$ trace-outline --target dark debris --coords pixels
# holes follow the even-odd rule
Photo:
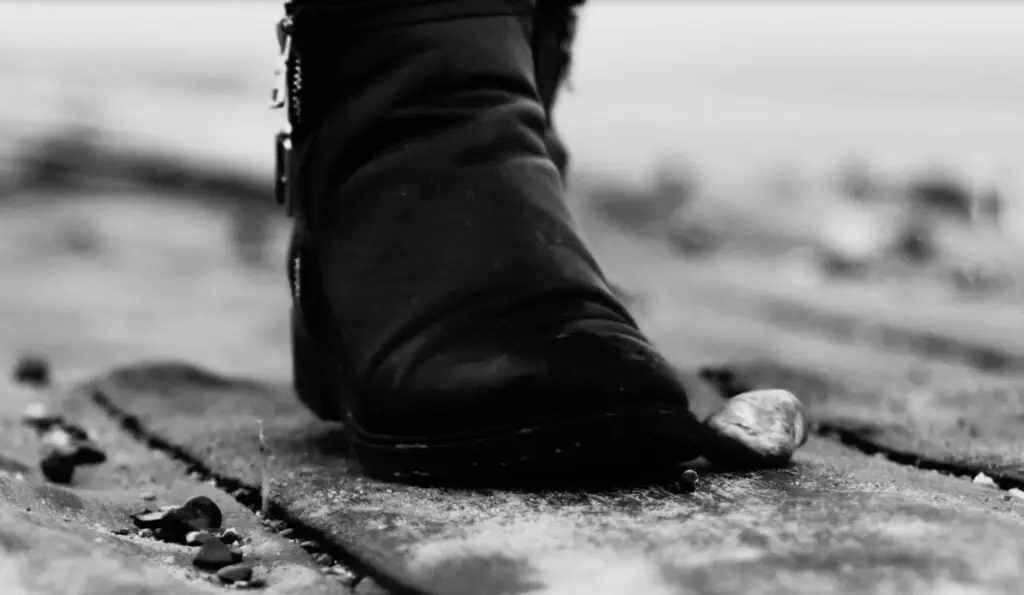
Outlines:
[[[152,530],[157,538],[173,543],[198,545],[204,542],[193,533],[212,535],[222,533],[216,530],[220,528],[222,521],[222,514],[218,506],[208,497],[200,496],[189,500],[179,507],[168,507],[155,511],[148,509],[131,516],[136,527]],[[240,536],[234,531],[231,538],[236,541]]]
[[[193,564],[198,568],[215,571],[227,566],[241,562],[242,558],[241,550],[233,549],[216,539],[210,539],[203,543],[193,560]]]
[[[68,431],[68,426],[62,423],[52,425],[41,433],[40,456],[40,468],[46,478],[54,483],[65,484],[70,483],[76,468],[80,466],[101,464],[107,460],[105,452],[95,445],[86,433],[78,427],[70,426],[75,431]]]
[[[40,388],[49,386],[52,380],[49,361],[43,357],[38,355],[23,355],[16,363],[12,373],[12,378],[14,382]]]

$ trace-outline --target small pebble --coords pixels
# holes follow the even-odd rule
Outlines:
[[[107,458],[105,452],[100,449],[91,442],[90,440],[76,442],[75,461],[76,465],[93,465],[105,462]]]
[[[209,540],[203,543],[193,560],[193,563],[196,567],[208,570],[219,570],[225,567],[240,562],[242,558],[240,552],[234,552],[224,544],[218,540]]]
[[[1017,488],[1010,488],[1007,493],[1012,496],[1020,499],[1024,499],[1024,490]]]
[[[209,533],[202,531],[193,531],[186,534],[185,541],[187,545],[198,546],[214,538]]]
[[[140,499],[144,501],[152,501],[156,499],[156,494],[152,492],[140,492]]]
[[[66,484],[70,482],[76,467],[80,465],[89,465],[101,463],[107,459],[104,452],[91,443],[87,435],[77,428],[62,423],[51,427],[42,433],[40,447],[40,467],[45,477],[51,481],[57,483]]]
[[[279,534],[282,537],[287,538],[291,538],[294,534],[294,530],[290,528],[286,528],[282,530],[281,530]]]
[[[243,488],[239,488],[230,493],[232,497],[238,500],[245,498],[248,494],[247,490]]]
[[[989,487],[998,487],[996,483],[993,479],[982,472],[980,472],[972,479],[972,483]]]
[[[194,510],[174,507],[164,508],[155,512],[149,510],[131,516],[136,527],[152,529],[159,540],[182,544],[188,544],[188,537],[191,533],[210,529],[209,520],[205,517],[196,515]]]
[[[12,372],[12,377],[15,382],[21,384],[25,384],[38,387],[44,387],[50,384],[51,380],[50,365],[48,361],[41,356],[35,355],[25,355],[18,360]]]
[[[299,546],[307,551],[312,551],[320,549],[320,545],[318,542],[311,540],[300,542]]]
[[[699,475],[695,470],[691,469],[687,469],[682,473],[681,480],[682,484],[692,486],[696,486],[699,480]]]
[[[318,553],[313,558],[316,563],[321,566],[329,566],[333,565],[333,561],[332,557],[328,554],[324,553]]]
[[[167,516],[170,510],[151,511],[147,510],[143,512],[131,515],[132,520],[137,527],[144,528],[154,528],[158,527],[160,522]]]
[[[58,446],[43,444],[40,450],[40,468],[43,474],[49,481],[60,484],[66,484],[70,483],[76,467],[76,463],[74,453],[68,453],[66,449]]]
[[[388,592],[380,585],[370,577],[356,577],[350,587],[355,595],[384,595]]]
[[[265,526],[270,530],[276,532],[280,532],[286,528],[286,523],[283,521],[275,519],[269,519],[263,521]]]
[[[153,538],[155,534],[153,529],[148,528],[144,528],[139,531],[138,536],[141,538]]]
[[[247,581],[238,581],[232,584],[233,587],[237,589],[246,589],[250,587],[252,585]]]
[[[198,496],[188,500],[181,506],[180,510],[189,513],[193,518],[193,526],[202,529],[213,529],[221,527],[223,518],[220,508],[209,498],[205,496]]]
[[[355,575],[345,567],[337,564],[336,564],[326,569],[326,573],[332,575],[337,576],[345,580],[351,580]]]
[[[74,454],[76,448],[75,441],[75,437],[62,426],[51,428],[43,433],[41,440],[42,443],[62,450],[70,455]]]
[[[252,566],[248,564],[233,564],[219,569],[216,576],[223,582],[228,583],[247,582],[251,579],[253,572]]]
[[[729,400],[721,411],[711,416],[704,424],[708,427],[706,458],[716,464],[726,467],[771,467],[784,465],[789,462],[796,450],[806,442],[808,435],[808,426],[802,403],[791,393],[784,390],[756,390],[738,395]]]
[[[56,427],[60,427],[64,422],[63,416],[59,414],[49,412],[44,403],[34,403],[25,408],[22,416],[22,420],[24,424],[33,428],[38,432],[44,432]]]
[[[236,529],[232,528],[228,528],[221,532],[219,539],[226,544],[238,543],[242,540],[242,536]]]

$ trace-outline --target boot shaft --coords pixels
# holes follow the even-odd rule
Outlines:
[[[288,87],[292,94],[289,115],[294,135],[299,142],[319,126],[340,103],[357,102],[372,87],[386,102],[371,107],[381,112],[408,104],[413,95],[426,96],[425,86],[437,87],[434,97],[443,95],[443,87],[508,68],[509,52],[519,52],[513,59],[520,67],[525,57],[518,42],[528,34],[526,17],[532,13],[531,0],[435,0],[428,2],[409,0],[353,0],[329,2],[293,0],[287,7],[291,43],[289,50]],[[480,19],[501,21],[505,28],[499,40],[487,39]],[[522,32],[508,30],[510,20],[517,20]],[[394,87],[385,93],[380,86]]]
[[[362,0],[354,1],[294,0],[286,6],[286,82],[290,134],[279,137],[279,159],[306,163],[315,154],[331,161],[332,186],[374,158],[381,151],[436,128],[456,125],[476,108],[482,110],[505,94],[540,102],[545,120],[541,135],[548,152],[564,175],[568,155],[551,127],[551,112],[570,61],[570,51],[575,31],[575,11],[582,0],[435,0]],[[301,188],[301,172],[290,172],[291,195],[309,193]],[[313,149],[312,138],[319,136],[332,146]],[[285,152],[284,142],[295,148]]]
[[[534,68],[534,84],[549,119],[572,62],[572,47],[575,41],[578,9],[584,4],[585,0],[363,0],[291,0],[285,4],[289,34],[293,32],[292,21],[302,14],[324,18],[320,32],[331,40],[357,32],[380,30],[404,24],[451,19],[470,18],[474,16],[530,15],[529,32]],[[303,63],[317,56],[317,49],[313,47],[305,51],[305,60],[296,51],[289,56],[289,90],[295,95],[316,82],[302,80]],[[289,116],[294,126],[302,117],[301,102],[296,98]],[[345,44],[339,42],[334,49],[343,48]],[[319,45],[307,41],[306,46]]]
[[[303,316],[318,335],[334,337],[336,353],[344,354],[359,377],[372,378],[379,358],[391,358],[418,328],[433,326],[453,309],[452,304],[472,303],[484,320],[499,320],[512,305],[544,295],[583,294],[606,310],[618,310],[595,262],[576,231],[564,200],[560,173],[548,155],[548,119],[534,79],[533,3],[513,0],[462,0],[455,2],[388,4],[393,10],[369,10],[365,2],[330,8],[292,8],[292,86],[299,87],[292,106],[296,146],[288,194],[296,205],[297,230],[293,290]],[[431,19],[423,6],[451,10]]]

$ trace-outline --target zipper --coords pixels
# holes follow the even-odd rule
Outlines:
[[[293,51],[291,54],[291,68],[287,71],[291,73],[291,79],[289,87],[290,99],[290,111],[289,116],[293,125],[297,127],[300,123],[302,118],[301,103],[300,93],[302,89],[302,61],[298,52]]]
[[[293,22],[290,16],[286,16],[279,21],[277,28],[277,36],[280,48],[280,57],[278,65],[274,72],[275,82],[271,95],[271,109],[284,109],[285,121],[275,138],[275,199],[278,204],[286,207],[290,215],[293,206],[288,198],[291,166],[291,155],[293,147],[292,132],[302,119],[300,95],[302,83],[301,61],[293,46]]]
[[[275,109],[286,108],[286,113],[289,121],[293,126],[297,126],[301,117],[301,104],[299,94],[302,88],[302,66],[300,56],[293,46],[293,30],[294,24],[291,16],[285,16],[279,21],[277,29],[280,52],[280,61],[278,67],[275,71],[276,84],[272,94],[271,108]]]

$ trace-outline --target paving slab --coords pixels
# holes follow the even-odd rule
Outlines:
[[[311,593],[319,595],[349,592],[336,579],[325,575],[318,564],[297,544],[268,529],[251,510],[217,487],[192,475],[189,467],[133,439],[92,401],[62,387],[38,391],[0,382],[0,454],[6,463],[0,469],[0,591],[5,594],[56,595],[143,593],[158,595],[221,593],[227,588],[215,577],[192,566],[197,548],[160,541],[134,531],[131,514],[168,505],[179,505],[193,496],[208,496],[222,510],[225,527],[233,527],[244,536],[243,559],[259,567],[267,582],[260,592],[288,595]],[[40,403],[90,434],[98,447],[108,455],[105,463],[77,469],[68,485],[48,481],[39,470],[39,436],[20,419],[27,406]]]
[[[995,385],[1024,379],[995,338],[1010,339],[1020,318],[1004,308],[980,303],[954,305],[944,295],[925,291],[912,297],[893,295],[865,297],[859,309],[839,305],[834,296],[847,292],[856,298],[871,291],[870,283],[815,283],[807,287],[803,275],[777,263],[747,263],[740,267],[728,256],[696,262],[680,259],[654,238],[630,238],[588,218],[586,209],[580,209],[581,218],[596,253],[610,275],[643,297],[637,316],[642,327],[670,361],[682,366],[696,367],[727,361],[762,360],[844,378],[867,378],[879,386],[902,386],[910,379],[924,379],[932,386],[962,385],[965,378]],[[946,319],[946,325],[934,327],[932,336],[898,321],[897,310],[905,312],[905,322],[920,318],[926,310]],[[778,316],[779,303],[787,303],[787,316]],[[829,313],[812,316],[812,304]],[[885,422],[885,412],[878,411],[873,419]],[[879,302],[893,303],[885,309],[871,307]],[[977,362],[990,362],[979,369]],[[1000,333],[983,330],[997,328]]]
[[[260,482],[255,421],[262,419],[274,458],[271,465],[273,497],[290,519],[318,531],[366,565],[383,585],[439,594],[492,593],[1017,593],[1024,578],[1023,501],[968,481],[867,456],[830,441],[813,439],[790,468],[763,472],[717,473],[707,467],[695,493],[675,494],[658,487],[589,491],[517,491],[416,487],[363,478],[343,449],[339,425],[314,420],[298,406],[287,386],[226,377],[182,363],[166,362],[121,368],[84,384],[82,389],[145,436],[158,437],[214,473],[253,486]]]
[[[939,384],[910,376],[900,383],[882,382],[870,375],[830,373],[769,361],[760,361],[721,366],[731,372],[738,389],[781,387],[800,395],[811,419],[819,425],[840,433],[848,440],[881,450],[899,459],[969,475],[983,472],[1001,482],[1006,487],[1024,487],[1024,424],[1024,382],[1019,380],[966,376]]]

